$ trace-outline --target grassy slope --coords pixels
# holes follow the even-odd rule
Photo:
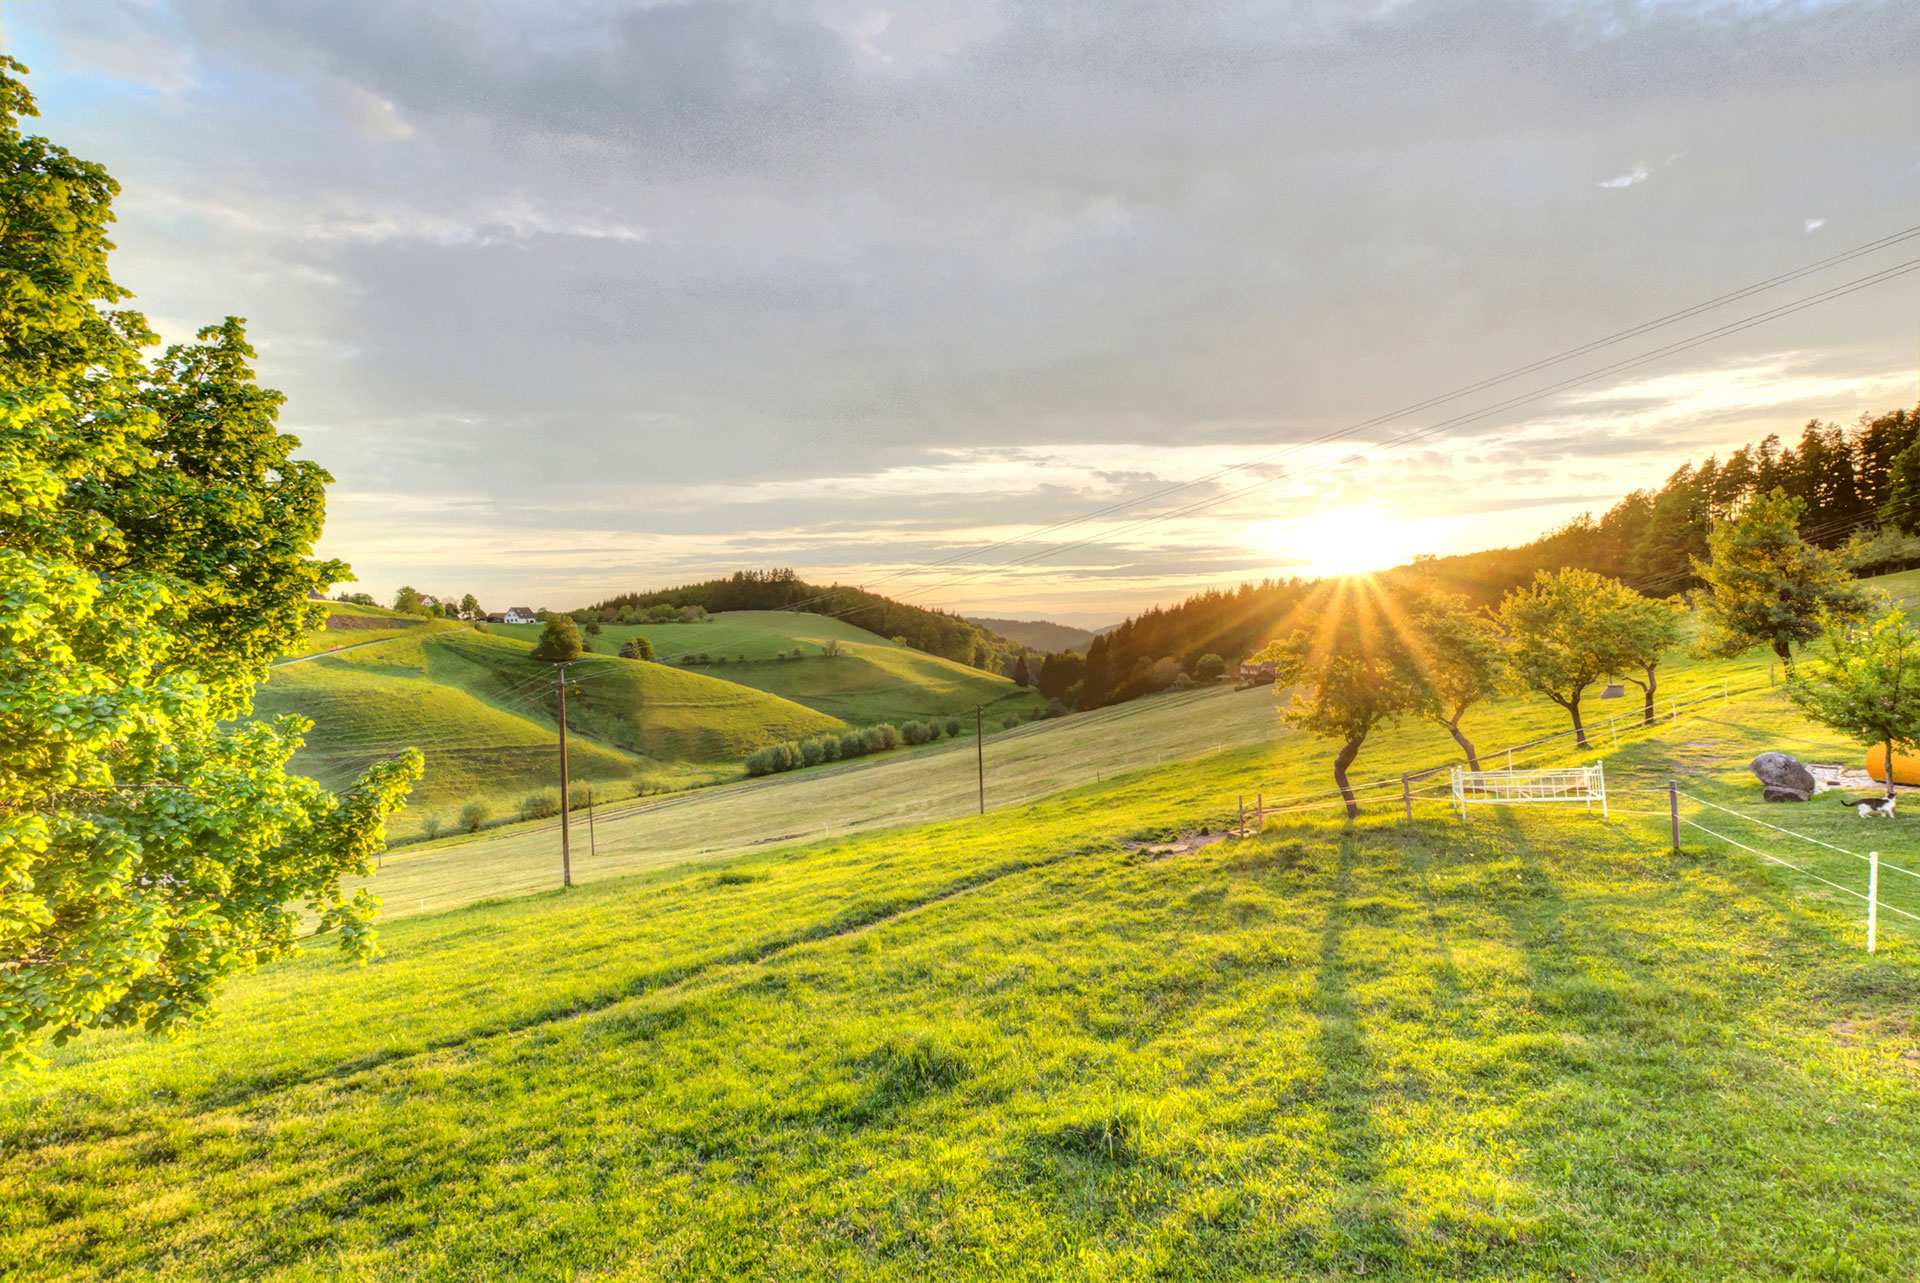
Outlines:
[[[847,622],[799,612],[726,612],[702,623],[631,626],[606,625],[591,642],[595,652],[612,655],[632,635],[646,635],[662,660],[677,664],[684,655],[705,653],[728,662],[700,668],[699,672],[786,698],[858,726],[970,714],[976,704],[986,704],[992,717],[1025,712],[1040,703],[1038,695],[995,675],[886,641]],[[533,640],[543,626],[525,625],[501,630]],[[819,651],[827,640],[839,641],[842,653],[830,659]],[[799,645],[807,654],[801,661],[775,659]]]
[[[443,619],[422,619],[382,608],[330,602],[325,604],[329,615],[395,621],[392,627],[321,628],[311,631],[287,656],[294,657],[314,655],[356,645],[426,632],[452,631],[468,627],[462,622]]]
[[[467,797],[482,797],[502,811],[528,791],[557,784],[557,705],[550,685],[553,666],[529,659],[526,643],[498,635],[458,631],[404,636],[275,670],[255,702],[257,715],[296,712],[314,719],[315,728],[295,765],[331,784],[341,784],[376,756],[413,744],[425,749],[430,766],[399,829],[429,813],[456,810]],[[843,724],[806,708],[712,678],[653,665],[594,658],[569,669],[579,686],[568,716],[578,735],[569,743],[572,777],[582,782],[628,782],[640,771],[656,785],[712,778],[712,766],[731,774],[743,753],[773,740],[838,728]]]
[[[1118,842],[1193,824],[1282,743],[1143,771],[1007,813],[781,850],[395,924],[386,959],[361,972],[318,950],[235,985],[219,1023],[164,1046],[132,1034],[83,1038],[0,1110],[0,1257],[45,1278],[899,1277],[1911,1278],[1920,1267],[1920,1074],[1907,1024],[1920,993],[1911,923],[1890,928],[1881,956],[1860,952],[1858,915],[1795,893],[1795,876],[1703,839],[1673,857],[1655,820],[1519,810],[1401,824],[1388,809],[1350,829],[1313,815],[1284,817],[1259,838],[1157,861]],[[1831,750],[1763,693],[1624,747],[1608,764],[1624,788],[1711,752],[1712,787],[1732,790],[1746,755],[1789,737]],[[1907,821],[1874,832],[1913,851]]]

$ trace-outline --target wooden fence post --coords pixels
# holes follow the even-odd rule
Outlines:
[[[1238,826],[1239,835],[1243,837],[1247,835],[1244,802],[1244,794],[1239,794],[1237,800]]]
[[[1671,837],[1672,851],[1678,855],[1680,849],[1680,821],[1678,801],[1677,781],[1670,781],[1669,790]]]
[[[1264,795],[1263,790],[1256,793],[1256,816],[1255,823],[1256,831],[1264,831]]]
[[[1877,912],[1878,854],[1876,850],[1870,853],[1870,870],[1868,900],[1868,941],[1867,950],[1870,954],[1876,952],[1877,934]]]
[[[1410,789],[1409,773],[1403,772],[1401,777],[1405,812],[1405,817],[1408,822],[1412,822],[1413,816],[1412,799]]]

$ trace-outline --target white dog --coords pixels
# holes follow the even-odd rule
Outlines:
[[[1884,796],[1871,799],[1855,799],[1843,800],[1842,804],[1856,807],[1860,818],[1882,818],[1891,820],[1895,816],[1896,796]]]

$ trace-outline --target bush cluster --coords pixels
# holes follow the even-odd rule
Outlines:
[[[943,726],[939,721],[909,722],[899,726],[882,724],[837,736],[829,735],[797,742],[771,745],[756,751],[744,760],[748,776],[762,776],[825,763],[856,758],[906,745],[920,745],[936,741],[944,731],[950,737],[960,734],[959,719],[949,719]]]

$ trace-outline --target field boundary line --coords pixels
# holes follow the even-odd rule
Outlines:
[[[1740,849],[1792,870],[1844,893],[1913,920],[1920,921],[1920,914],[1914,914],[1863,893],[1855,891],[1778,857],[1749,846],[1683,816],[1680,822]]]
[[[1863,861],[1870,861],[1871,857],[1853,852],[1816,838],[1776,825],[1739,811],[1682,792],[1678,795],[1688,800],[1726,813],[1773,830]],[[1920,873],[1889,863],[1883,858],[1878,861],[1880,867],[1920,879]]]

